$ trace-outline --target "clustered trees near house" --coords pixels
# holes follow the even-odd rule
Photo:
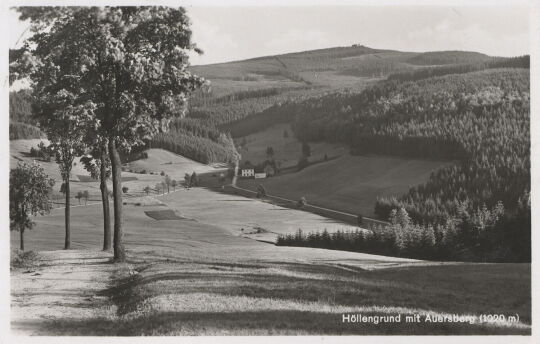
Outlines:
[[[187,188],[199,186],[199,182],[200,182],[199,178],[196,173],[197,172],[193,172],[191,175],[188,173],[185,174],[184,179],[184,184]]]
[[[53,136],[51,141],[61,167],[66,186],[66,200],[69,194],[69,180],[72,158],[85,148],[78,145],[84,143],[92,147],[107,147],[111,168],[114,204],[114,257],[116,261],[124,261],[121,171],[120,151],[129,152],[132,147],[144,144],[145,140],[167,130],[171,118],[184,115],[188,94],[203,84],[204,80],[191,74],[187,69],[189,50],[199,51],[191,41],[189,21],[183,8],[147,7],[19,7],[20,20],[30,20],[32,34],[22,48],[10,53],[10,81],[25,77],[29,78],[33,92],[40,109],[40,122]],[[69,207],[66,203],[66,237],[65,248],[69,248]],[[54,130],[57,124],[64,130]]]

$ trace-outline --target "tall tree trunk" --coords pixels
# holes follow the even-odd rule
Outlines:
[[[110,216],[110,211],[108,195],[107,178],[107,174],[106,159],[105,152],[103,152],[100,158],[101,167],[100,168],[100,186],[102,199],[103,209],[104,229],[104,233],[103,250],[107,251],[111,249],[111,239]]]
[[[20,228],[20,250],[23,251],[24,251],[24,229],[22,228]]]
[[[121,178],[121,162],[119,154],[115,144],[114,138],[109,139],[109,154],[111,162],[114,203],[114,240],[113,244],[114,252],[114,261],[121,262],[125,261],[125,251],[123,243],[123,230],[122,201]]]
[[[70,227],[70,189],[69,176],[65,181],[65,186],[66,184],[65,191],[66,198],[65,201],[65,244],[64,249],[70,249],[70,242],[71,242],[70,238],[71,234]]]

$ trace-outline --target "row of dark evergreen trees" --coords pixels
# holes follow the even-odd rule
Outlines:
[[[491,210],[485,206],[470,213],[465,204],[461,205],[457,216],[445,224],[431,225],[422,225],[413,222],[404,208],[394,209],[389,217],[390,225],[372,227],[370,231],[362,229],[339,231],[332,233],[326,231],[305,233],[299,229],[296,233],[278,236],[276,244],[280,246],[290,246],[311,247],[395,256],[419,259],[488,262],[530,262],[531,256],[530,235],[531,217],[529,198],[524,198],[519,203],[514,215],[509,215],[505,212],[504,205],[500,201]]]

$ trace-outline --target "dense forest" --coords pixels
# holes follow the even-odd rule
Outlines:
[[[159,134],[152,138],[147,145],[148,148],[161,148],[206,164],[221,162],[235,164],[239,161],[240,157],[234,145],[234,141],[229,134],[225,134],[209,124],[199,120],[191,118],[184,118],[172,121],[168,132]]]
[[[292,126],[300,140],[312,140],[339,141],[349,144],[354,152],[389,154],[412,157],[459,160],[455,165],[440,170],[433,174],[427,184],[411,189],[408,194],[398,199],[381,199],[376,208],[376,214],[387,219],[391,209],[399,204],[405,207],[413,219],[420,222],[444,222],[455,210],[458,204],[468,202],[472,210],[485,204],[491,206],[503,199],[511,208],[524,193],[530,189],[530,145],[529,74],[527,69],[495,69],[464,74],[456,74],[410,82],[388,81],[369,88],[359,94],[346,94],[340,93],[305,102],[302,108],[295,106],[296,119]]]
[[[432,52],[427,52],[421,53],[406,60],[406,62],[411,64],[418,65],[444,65],[457,64],[472,63],[483,62],[491,59],[491,57],[482,53],[466,51],[434,51]]]
[[[530,56],[528,55],[510,58],[494,58],[487,61],[472,63],[446,65],[434,67],[427,67],[389,75],[388,80],[412,81],[450,74],[460,74],[494,68],[529,68],[530,64]]]
[[[36,125],[36,122],[32,115],[32,97],[29,90],[22,90],[15,92],[10,92],[9,105],[9,115],[10,121],[9,132],[10,140],[21,139],[29,139],[42,138],[44,135]]]
[[[529,197],[527,195],[518,202],[514,215],[508,215],[502,202],[498,202],[491,210],[485,206],[470,213],[464,207],[460,208],[456,218],[443,225],[421,225],[413,222],[404,208],[394,209],[389,216],[390,225],[385,227],[372,227],[371,230],[358,229],[354,231],[338,231],[334,233],[322,232],[305,232],[298,230],[296,234],[279,235],[276,244],[280,246],[297,246],[312,247],[405,257],[418,259],[491,262],[530,262],[531,256],[530,236],[531,216]]]
[[[530,109],[529,70],[522,68],[508,69],[488,69],[471,73],[455,74],[412,81],[389,80],[378,84],[359,93],[346,93],[342,92],[311,99],[300,104],[285,104],[280,111],[295,115],[293,128],[299,140],[340,142],[348,144],[354,154],[386,154],[420,158],[454,160],[455,164],[441,169],[433,173],[426,184],[411,188],[408,193],[399,197],[380,198],[375,206],[375,212],[381,219],[388,219],[392,210],[404,208],[416,224],[452,227],[462,213],[473,214],[484,207],[492,208],[502,200],[506,208],[505,221],[526,224],[525,211],[518,212],[518,203],[523,203],[530,190]],[[516,232],[522,230],[526,231],[527,225],[523,229],[513,228]]]
[[[139,156],[135,154],[147,148],[162,148],[203,163],[213,163],[220,162],[235,163],[239,158],[230,135],[223,133],[208,121],[194,118],[178,118],[170,122],[170,131],[162,133],[147,141],[145,147],[137,147],[131,154],[124,154],[129,161],[129,156]],[[37,126],[37,122],[32,113],[32,98],[30,90],[21,90],[17,92],[10,92],[10,140],[44,138],[44,135]]]

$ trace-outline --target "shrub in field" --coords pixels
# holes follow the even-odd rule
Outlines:
[[[266,189],[265,188],[262,184],[259,184],[257,187],[257,198],[262,198],[266,197],[267,193]]]
[[[84,196],[82,191],[79,191],[75,197],[76,198],[78,199],[79,205],[81,201],[81,200]]]
[[[125,186],[122,187],[122,192],[125,193],[127,193],[129,190],[129,188]]]
[[[199,178],[196,173],[197,172],[193,172],[190,177],[190,186],[199,186],[200,179]]]
[[[172,178],[171,180],[170,176],[166,175],[165,178],[164,182],[166,186],[168,194],[170,191],[170,187],[172,183]]]
[[[298,201],[297,200],[296,207],[299,209],[305,206],[306,204],[307,206],[307,201],[305,197],[301,197]]]
[[[13,268],[29,268],[34,266],[36,262],[39,258],[39,256],[36,252],[32,251],[21,251],[16,253],[10,262],[10,266]]]

